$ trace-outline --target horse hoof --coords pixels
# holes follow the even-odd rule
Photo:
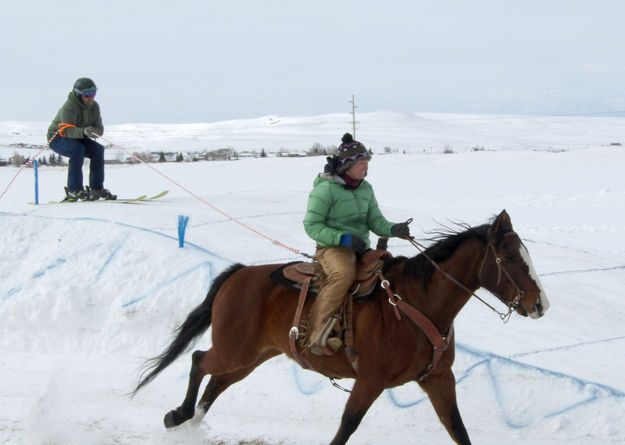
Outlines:
[[[179,421],[178,423],[175,418],[176,414],[175,410],[172,410],[165,415],[164,420],[164,424],[166,428],[171,428],[179,425]]]

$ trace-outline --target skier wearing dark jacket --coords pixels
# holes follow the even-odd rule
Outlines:
[[[73,89],[69,94],[67,100],[59,110],[48,129],[47,136],[50,148],[57,153],[69,158],[68,179],[65,189],[67,201],[106,199],[117,198],[104,188],[104,147],[94,140],[102,135],[104,130],[99,106],[95,99],[97,88],[93,80],[86,78],[79,78],[74,84]],[[83,179],[82,168],[85,156],[90,159],[89,186],[86,191],[83,187]]]

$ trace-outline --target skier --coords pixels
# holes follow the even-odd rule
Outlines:
[[[49,128],[47,134],[50,148],[57,153],[69,158],[68,178],[65,190],[66,195],[64,200],[72,202],[80,200],[116,199],[116,195],[104,188],[104,147],[94,140],[103,134],[103,126],[99,106],[95,99],[97,88],[93,80],[86,78],[79,78],[75,82],[72,90],[69,94],[67,99],[56,115]],[[90,159],[89,186],[85,189],[83,185],[83,177],[82,168],[85,156]]]

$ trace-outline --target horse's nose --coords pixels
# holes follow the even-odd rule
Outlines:
[[[535,319],[538,318],[542,317],[544,315],[545,309],[541,301],[539,300],[534,306],[532,309],[532,314],[531,312],[530,317]]]

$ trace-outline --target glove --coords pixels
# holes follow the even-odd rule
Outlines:
[[[348,247],[355,251],[358,255],[362,255],[366,251],[367,247],[365,242],[362,239],[355,235],[349,234],[343,234],[340,239],[340,245],[343,246]]]
[[[85,136],[93,138],[97,138],[101,136],[98,133],[96,128],[92,126],[89,126],[84,128],[83,132]]]
[[[395,237],[406,239],[410,237],[410,233],[409,228],[408,226],[411,220],[405,222],[396,224],[391,227],[391,234]]]

